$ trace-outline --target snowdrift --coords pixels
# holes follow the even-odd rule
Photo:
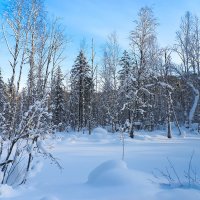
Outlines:
[[[103,163],[98,166],[89,174],[87,183],[91,185],[102,186],[110,186],[123,185],[128,184],[133,182],[133,178],[134,178],[132,171],[128,169],[126,164],[124,161],[118,160],[110,160]]]
[[[0,183],[0,199],[3,198],[8,198],[13,197],[17,195],[16,191],[10,186],[6,184],[2,185]]]

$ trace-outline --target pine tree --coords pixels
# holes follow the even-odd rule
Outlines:
[[[127,93],[128,87],[131,87],[128,84],[129,80],[132,78],[133,74],[133,67],[131,59],[127,51],[125,50],[123,53],[123,55],[120,61],[121,70],[119,70],[119,74],[120,86],[122,87],[126,85],[127,85],[126,88]]]
[[[90,96],[91,91],[91,87],[94,87],[93,84],[91,76],[91,71],[90,66],[89,66],[83,51],[81,50],[75,61],[75,62],[71,71],[71,78],[70,76],[71,84],[71,88],[70,107],[72,115],[71,116],[71,126],[74,128],[78,127],[78,131],[87,126],[88,124],[87,118],[89,114]]]
[[[64,104],[64,98],[63,79],[63,75],[60,66],[59,66],[56,71],[55,73],[54,80],[54,85],[52,87],[52,93],[51,97],[52,101],[52,106],[53,121],[54,125],[59,126],[59,130],[62,130],[62,127],[65,119]]]
[[[131,114],[130,101],[134,100],[132,98],[131,92],[135,91],[134,90],[134,83],[135,79],[133,76],[133,67],[131,59],[127,51],[125,51],[124,50],[123,55],[120,61],[121,70],[117,73],[119,73],[119,79],[120,83],[119,90],[120,103],[122,107],[122,109],[126,114],[125,118],[121,120],[126,121],[127,119],[131,120]]]
[[[121,113],[120,120],[121,118],[121,123],[125,125],[129,130],[130,137],[132,138],[134,137],[133,132],[133,113],[135,105],[136,97],[136,80],[134,76],[134,70],[132,61],[127,51],[124,51],[123,55],[120,61],[121,70],[117,73],[119,73],[120,86],[119,87],[119,101],[121,108]],[[127,125],[127,124],[129,124],[128,128]]]

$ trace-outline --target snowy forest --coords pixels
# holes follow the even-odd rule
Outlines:
[[[176,137],[185,135],[185,131],[198,136],[200,130],[200,105],[199,101],[200,83],[200,18],[189,11],[183,14],[174,36],[174,43],[165,47],[160,46],[157,37],[157,29],[159,25],[159,20],[151,7],[142,7],[137,13],[137,18],[133,19],[133,28],[128,34],[129,49],[122,49],[119,44],[117,32],[109,33],[107,39],[103,45],[101,53],[95,47],[95,38],[91,38],[87,51],[83,44],[70,69],[66,68],[67,59],[66,50],[69,46],[70,41],[67,35],[67,30],[58,17],[50,17],[43,0],[14,0],[3,2],[3,9],[0,20],[0,30],[1,46],[7,54],[8,62],[5,66],[1,65],[0,74],[0,180],[2,185],[17,186],[24,185],[31,176],[35,157],[41,157],[45,160],[47,159],[61,170],[62,166],[52,152],[45,149],[43,145],[44,141],[54,138],[58,132],[64,132],[65,136],[72,132],[89,137],[98,126],[109,132],[115,137],[116,134],[125,134],[128,141],[135,140],[135,133],[142,131],[150,135],[157,131],[162,130],[167,141],[173,141],[173,126],[177,129]],[[9,79],[5,79],[5,73],[9,72]],[[22,82],[22,77],[26,77],[26,84]]]

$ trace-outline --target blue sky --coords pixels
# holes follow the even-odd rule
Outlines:
[[[178,29],[181,17],[185,14],[186,11],[190,11],[200,17],[200,0],[46,0],[46,6],[50,15],[57,16],[62,18],[62,22],[66,28],[67,35],[71,38],[71,42],[67,47],[67,58],[64,64],[64,71],[69,70],[80,48],[80,44],[83,39],[87,42],[88,50],[89,54],[91,44],[91,40],[93,37],[98,56],[100,56],[102,47],[108,35],[114,31],[116,31],[118,35],[120,45],[122,50],[128,48],[129,40],[128,41],[129,33],[134,27],[133,21],[137,18],[137,14],[140,8],[144,6],[149,6],[153,8],[155,16],[158,20],[159,24],[158,31],[157,29],[159,43],[162,47],[173,44],[175,40],[175,33]],[[6,57],[3,50],[0,47],[0,57],[2,61],[0,66],[7,62]],[[3,67],[3,71],[8,75],[7,70]]]
[[[68,33],[72,36],[74,40],[79,42],[84,37],[89,40],[92,37],[96,38],[96,43],[103,42],[109,33],[116,31],[122,41],[121,42],[122,45],[127,46],[128,42],[127,39],[130,31],[134,26],[133,20],[135,20],[137,16],[138,10],[143,6],[148,6],[152,7],[160,25],[158,29],[159,35],[159,40],[162,45],[170,44],[173,43],[176,30],[177,30],[179,25],[181,16],[183,16],[185,12],[189,10],[193,13],[198,15],[200,11],[200,0],[72,0],[58,0],[60,1],[52,0],[46,0],[47,8],[50,13],[63,18],[63,23],[66,25]]]
[[[175,33],[178,29],[181,17],[185,14],[186,11],[190,11],[196,15],[200,14],[200,0],[58,0],[60,1],[52,0],[46,0],[48,10],[51,14],[62,18],[67,30],[67,33],[72,40],[69,46],[68,53],[68,63],[71,64],[71,62],[77,54],[80,46],[80,42],[84,39],[90,48],[92,38],[94,38],[97,53],[100,52],[102,45],[104,44],[107,37],[111,32],[116,31],[118,35],[120,45],[122,49],[128,48],[129,40],[128,41],[129,33],[134,27],[133,21],[137,18],[137,14],[139,9],[144,6],[149,6],[153,8],[155,16],[158,20],[159,26],[157,31],[159,43],[162,46],[173,45],[175,38]]]

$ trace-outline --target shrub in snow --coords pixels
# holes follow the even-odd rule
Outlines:
[[[184,172],[184,176],[181,176],[179,171],[175,168],[174,164],[167,158],[169,166],[170,167],[166,167],[165,170],[157,170],[159,171],[159,175],[155,175],[154,173],[155,178],[156,178],[163,181],[159,181],[161,185],[167,185],[173,188],[175,187],[186,188],[192,188],[200,190],[200,178],[198,174],[197,173],[196,167],[193,167],[192,162],[194,155],[194,151],[190,157],[187,168],[182,172]]]
[[[49,159],[60,167],[59,163],[56,160],[51,154],[46,151],[43,141],[52,135],[54,131],[51,125],[51,113],[49,113],[47,108],[47,104],[48,94],[40,101],[34,102],[32,106],[30,106],[29,110],[22,115],[20,119],[21,119],[19,124],[17,124],[15,128],[11,128],[9,133],[6,132],[1,135],[4,139],[1,145],[1,149],[0,166],[0,170],[3,174],[3,177],[1,181],[2,184],[15,185],[19,185],[26,182],[27,179],[31,170],[33,160],[35,156],[40,154],[44,157]]]
[[[110,160],[101,164],[97,167],[89,174],[87,183],[91,185],[102,186],[124,185],[127,184],[131,183],[133,179],[133,175],[131,171],[127,168],[127,166],[125,162],[120,160]]]

